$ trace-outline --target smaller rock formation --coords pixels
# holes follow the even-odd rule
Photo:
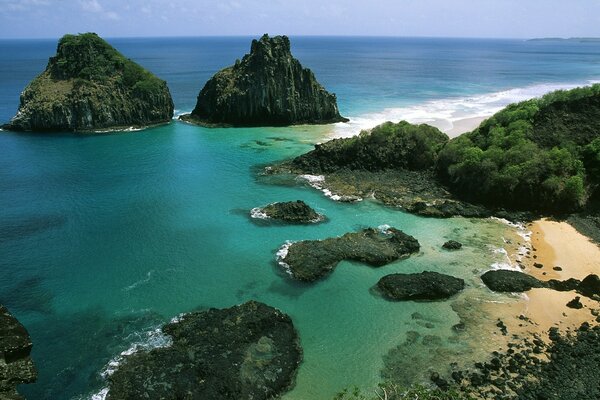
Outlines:
[[[493,271],[488,271],[481,276],[481,278],[486,286],[493,291],[500,292],[522,292],[530,290],[533,288],[542,288],[545,286],[542,281],[539,280],[534,277],[518,271],[506,270],[491,270]]]
[[[522,272],[509,270],[492,270],[483,274],[481,278],[486,286],[490,289],[497,292],[522,292],[530,290],[533,288],[546,288],[558,291],[575,291],[584,296],[596,300],[600,299],[600,277],[594,274],[587,275],[582,281],[572,278],[563,281],[554,279],[543,281]]]
[[[458,250],[462,248],[462,244],[461,243],[454,240],[450,240],[446,242],[445,242],[442,247],[445,249],[450,250]]]
[[[465,284],[463,279],[435,272],[426,272],[410,274],[395,274],[387,275],[380,279],[377,285],[378,290],[386,297],[393,300],[435,300],[446,299],[458,293],[464,289]]]
[[[50,58],[46,70],[32,81],[21,94],[20,105],[17,113],[10,122],[2,128],[18,131],[88,131],[114,129],[134,126],[141,127],[170,121],[173,115],[173,102],[165,81],[158,78],[134,62],[125,57],[105,41],[92,32],[78,35],[65,35],[59,41],[56,55]]]
[[[311,71],[302,67],[298,60],[292,56],[288,37],[284,36],[271,37],[264,35],[258,40],[253,40],[250,53],[245,55],[241,61],[216,73],[205,85],[198,96],[197,104],[191,114],[181,116],[182,120],[203,125],[256,126],[284,126],[298,124],[324,124],[344,121],[348,120],[339,114],[335,95],[328,92],[319,84]]]
[[[567,303],[566,306],[573,309],[580,309],[584,307],[580,300],[582,299],[578,296],[575,297],[575,298]]]
[[[206,311],[190,313],[163,327],[163,332],[172,337],[173,343],[168,347],[154,349],[148,352],[138,352],[126,357],[123,363],[109,378],[108,400],[151,399],[179,399],[232,400],[245,399],[264,400],[276,398],[292,386],[302,354],[297,333],[289,316],[276,309],[259,302],[251,301],[240,305],[225,309],[210,309]]]
[[[300,200],[295,201],[272,203],[264,207],[253,208],[250,213],[252,218],[264,220],[273,220],[295,224],[304,224],[320,222],[324,220],[324,216],[318,213],[304,202]]]
[[[25,399],[17,393],[17,385],[27,383],[32,383],[36,381],[37,377],[37,372],[31,359],[30,354],[32,347],[32,343],[29,335],[26,329],[10,313],[6,307],[0,305],[0,399],[13,400]]]
[[[368,228],[358,232],[348,233],[340,237],[321,240],[312,240],[302,241],[286,245],[278,254],[280,264],[295,278],[302,281],[312,282],[323,277],[334,269],[340,261],[344,260],[361,262],[375,267],[382,266],[398,259],[409,255],[418,251],[420,247],[419,243],[414,237],[394,228],[376,229]]]

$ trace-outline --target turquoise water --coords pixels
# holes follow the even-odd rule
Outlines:
[[[434,270],[466,278],[470,289],[456,299],[486,296],[476,275],[505,257],[492,251],[502,246],[508,227],[491,220],[478,221],[459,218],[442,220],[420,218],[367,201],[354,204],[335,203],[315,190],[292,180],[277,185],[259,174],[261,166],[302,153],[345,126],[235,129],[205,129],[174,121],[168,125],[137,132],[91,136],[17,134],[4,132],[0,136],[0,302],[7,305],[29,330],[34,342],[33,356],[40,372],[39,382],[21,389],[31,399],[87,398],[105,385],[100,373],[111,359],[135,343],[149,340],[147,333],[181,312],[210,307],[225,307],[255,298],[290,313],[300,333],[305,357],[294,388],[284,399],[327,399],[346,386],[370,387],[379,381],[385,353],[404,341],[408,330],[439,336],[447,349],[463,352],[468,345],[453,338],[451,326],[460,321],[452,307],[454,301],[430,303],[392,303],[379,298],[369,289],[388,272]],[[500,92],[504,98],[562,84],[570,85],[595,79],[600,50],[599,44],[532,44],[515,41],[416,39],[292,38],[293,51],[339,97],[342,114],[366,122],[384,108],[394,108],[394,114],[435,102],[459,108],[476,103],[479,111]],[[423,248],[418,255],[378,269],[342,262],[330,277],[311,286],[292,282],[275,263],[275,253],[286,240],[319,239],[382,223],[394,226],[418,238]],[[249,38],[208,39],[120,39],[112,41],[121,51],[168,80],[179,111],[190,110],[204,80],[247,50]],[[19,91],[44,66],[56,43],[48,41],[0,41],[0,120],[7,120],[15,112]],[[247,210],[270,202],[302,199],[328,216],[329,222],[313,226],[261,226],[249,219]],[[441,244],[450,237],[466,243],[465,251],[453,253],[440,251]],[[430,367],[426,359],[405,365],[407,375]],[[417,310],[425,319],[411,318]]]

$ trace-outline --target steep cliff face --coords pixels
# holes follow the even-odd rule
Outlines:
[[[170,93],[165,82],[124,56],[93,32],[79,35],[66,35],[59,41],[56,56],[50,58],[47,68],[26,87],[21,96],[18,112],[4,128],[19,131],[77,131],[96,130],[135,126],[143,126],[166,122],[172,118],[174,106]]]
[[[339,114],[335,95],[328,92],[318,83],[312,71],[302,67],[299,61],[292,56],[289,39],[285,36],[270,37],[266,34],[259,40],[253,40],[250,52],[234,65],[221,70],[209,80],[199,94],[196,106],[191,114],[181,117],[185,120],[205,124],[241,126],[282,126],[296,124],[318,124],[348,121]]]
[[[32,343],[28,333],[24,327],[16,320],[4,306],[0,305],[0,399],[15,400],[24,398],[17,393],[16,386],[20,384],[34,382],[37,378],[37,372],[29,355],[32,347]]]

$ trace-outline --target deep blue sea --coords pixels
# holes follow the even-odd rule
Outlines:
[[[388,119],[430,122],[447,131],[460,119],[487,116],[509,103],[557,89],[589,84],[600,78],[600,43],[542,42],[467,39],[291,37],[293,53],[327,89],[337,94],[340,111],[351,123],[312,127],[232,129],[208,129],[177,122],[143,131],[81,136],[70,134],[19,134],[0,131],[0,299],[27,327],[34,341],[33,357],[39,371],[38,383],[21,387],[28,399],[100,399],[107,371],[118,365],[120,353],[165,343],[157,328],[180,313],[211,307],[227,307],[251,299],[261,300],[290,314],[301,336],[304,356],[295,387],[284,400],[328,399],[347,386],[372,387],[381,379],[380,372],[389,351],[404,341],[409,330],[440,338],[438,348],[416,346],[411,357],[395,361],[397,378],[405,383],[419,382],[432,364],[477,354],[482,348],[473,338],[457,338],[450,327],[459,321],[456,310],[471,299],[498,300],[482,288],[477,274],[507,260],[501,248],[514,230],[498,221],[457,218],[442,220],[419,218],[368,200],[352,204],[334,202],[300,181],[272,182],[260,175],[261,166],[300,154],[330,137],[350,135]],[[310,286],[294,283],[275,262],[276,252],[286,241],[332,237],[366,226],[393,225],[416,237],[423,246],[419,255],[376,269],[345,261],[325,280]],[[232,64],[249,50],[251,37],[175,38],[108,39],[117,49],[168,82],[178,114],[191,111],[200,88],[218,69]],[[20,92],[45,66],[56,47],[56,40],[0,40],[0,122],[7,122],[17,110]],[[380,277],[392,272],[441,271],[465,278],[470,288],[452,301],[432,303],[392,303],[379,298],[370,290]],[[328,216],[328,223],[312,226],[267,226],[254,223],[247,214],[251,208],[272,202],[302,199]],[[466,244],[463,252],[441,252],[440,245],[450,237]]]

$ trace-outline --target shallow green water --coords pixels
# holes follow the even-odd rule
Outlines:
[[[296,387],[285,399],[327,398],[349,385],[369,386],[378,383],[383,354],[405,339],[405,332],[415,330],[444,337],[451,335],[451,326],[459,321],[448,303],[394,303],[383,300],[369,290],[385,273],[435,270],[467,278],[475,286],[479,285],[474,270],[482,271],[502,256],[493,254],[493,248],[501,245],[504,226],[494,221],[440,220],[416,217],[369,201],[354,204],[334,203],[315,190],[296,182],[290,186],[270,184],[257,167],[308,150],[327,128],[293,128],[210,130],[177,122],[140,132],[85,137],[49,137],[9,134],[0,135],[1,147],[12,149],[0,163],[5,185],[0,195],[9,226],[1,243],[4,265],[0,284],[11,294],[4,299],[31,331],[35,345],[33,354],[40,370],[40,382],[26,389],[35,398],[48,392],[61,398],[97,391],[104,383],[97,375],[109,359],[136,342],[146,340],[144,332],[180,313],[203,307],[225,307],[255,298],[290,313],[300,333],[305,358],[298,375]],[[294,282],[275,264],[275,253],[286,240],[327,238],[366,226],[393,225],[418,238],[423,248],[420,254],[378,269],[342,262],[330,277],[311,286]],[[273,201],[303,199],[330,218],[327,223],[311,226],[262,226],[249,219],[247,210]],[[440,245],[450,237],[467,243],[466,250],[453,253],[442,251]],[[410,315],[417,311],[436,323],[434,328],[421,327]]]

